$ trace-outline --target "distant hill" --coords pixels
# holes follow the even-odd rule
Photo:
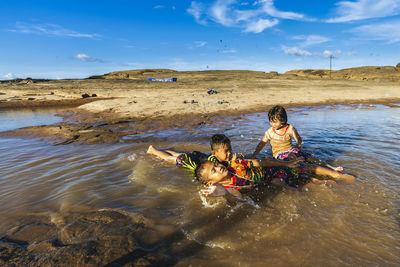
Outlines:
[[[180,79],[194,78],[197,76],[201,76],[210,79],[219,78],[218,76],[222,75],[226,78],[233,77],[238,78],[238,76],[247,77],[251,76],[257,78],[290,79],[323,79],[348,80],[394,82],[400,81],[400,63],[395,66],[371,66],[351,68],[330,71],[326,69],[315,69],[293,70],[280,74],[277,72],[271,72],[267,73],[259,71],[237,70],[219,70],[197,71],[178,71],[167,69],[145,69],[131,70],[111,72],[103,75],[92,76],[87,79],[119,79],[140,80],[144,80],[148,77],[159,78],[177,77],[179,82]]]
[[[281,76],[285,76],[288,78],[295,78],[293,77],[301,78],[326,79],[349,80],[356,80],[379,81],[390,81],[394,82],[396,81],[400,81],[400,62],[396,67],[390,66],[372,66],[352,68],[344,69],[330,72],[329,70],[292,70],[285,73]]]
[[[197,71],[178,71],[167,69],[140,69],[136,70],[132,70],[122,71],[113,72],[102,75],[89,77],[88,79],[119,79],[142,80],[147,80],[147,77],[156,78],[167,78],[174,77],[178,78],[178,82],[183,81],[195,80],[199,78],[203,80],[219,80],[222,78],[226,79],[233,78],[239,78],[239,79],[252,77],[257,78],[267,78],[265,72],[260,71],[238,70],[219,70]]]

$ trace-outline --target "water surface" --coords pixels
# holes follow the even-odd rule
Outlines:
[[[24,214],[81,211],[97,208],[116,208],[141,213],[159,226],[159,231],[152,236],[152,240],[142,240],[143,243],[161,241],[171,229],[184,234],[182,240],[166,245],[172,254],[176,252],[178,266],[197,265],[294,266],[397,266],[400,262],[400,202],[398,196],[400,192],[399,142],[400,109],[383,106],[371,106],[361,105],[350,107],[341,106],[333,107],[290,109],[288,113],[290,123],[296,127],[304,140],[304,149],[334,165],[342,165],[347,172],[357,175],[357,182],[351,185],[320,186],[308,192],[301,192],[284,188],[264,188],[252,194],[253,202],[229,206],[220,198],[204,198],[197,192],[201,187],[189,174],[145,153],[150,142],[118,144],[54,146],[48,143],[34,139],[0,139],[0,190],[1,218],[0,233],[15,223],[14,216]],[[230,137],[235,152],[252,153],[267,127],[267,113],[254,113],[243,116],[231,118],[213,125],[199,126],[193,133],[181,129],[152,133],[158,142],[152,144],[157,147],[185,151],[198,150],[207,152],[210,135],[223,132]],[[33,117],[20,114],[0,113],[0,120],[31,121],[37,124],[46,123],[55,114],[50,112]],[[187,246],[187,240],[199,244],[201,248],[194,250]],[[260,156],[269,155],[267,149]]]
[[[60,109],[18,109],[16,110],[0,110],[0,132],[14,130],[19,128],[31,126],[46,125],[54,124],[59,122],[63,119],[55,114],[64,110]]]

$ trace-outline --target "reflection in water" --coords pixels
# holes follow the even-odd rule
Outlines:
[[[30,126],[47,125],[54,124],[60,122],[63,118],[55,116],[55,113],[59,112],[62,110],[54,109],[39,110],[35,109],[20,109],[16,110],[0,110],[0,132],[7,131]]]
[[[36,140],[0,139],[0,164],[1,234],[15,223],[13,216],[31,213],[64,213],[70,211],[83,211],[95,208],[116,208],[139,213],[152,220],[157,231],[143,238],[142,243],[151,246],[162,240],[171,255],[176,253],[178,265],[206,265],[211,261],[216,265],[234,264],[283,266],[292,265],[385,265],[394,266],[400,262],[399,200],[400,186],[399,149],[400,109],[393,108],[360,106],[351,108],[343,107],[334,108],[294,109],[289,111],[289,122],[296,126],[304,140],[304,149],[333,164],[343,166],[346,172],[355,174],[358,178],[356,184],[331,187],[321,186],[309,192],[300,192],[282,188],[265,188],[251,194],[254,202],[228,206],[221,198],[202,198],[198,192],[200,185],[186,172],[145,154],[148,144],[77,145],[55,146]],[[184,151],[197,150],[208,151],[208,141],[205,137],[221,131],[232,138],[234,152],[251,153],[268,126],[266,113],[249,114],[238,120],[227,118],[226,122],[210,128],[203,126],[195,130],[200,133],[188,141],[189,134],[182,129],[174,129],[172,136],[163,135],[164,142],[153,144],[158,147]],[[188,250],[186,240],[200,244],[195,250]],[[181,232],[183,237],[164,240],[166,236]],[[13,115],[3,113],[0,119],[10,119]],[[17,121],[23,120],[25,115],[18,114]],[[266,157],[268,151],[261,154]]]

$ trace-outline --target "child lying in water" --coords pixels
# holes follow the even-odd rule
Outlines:
[[[157,149],[150,145],[146,153],[157,156],[180,167],[186,168],[194,172],[197,178],[205,183],[209,188],[202,190],[206,195],[215,196],[224,194],[228,198],[231,196],[237,196],[241,197],[240,190],[251,188],[260,183],[282,181],[292,187],[299,187],[299,175],[306,172],[314,173],[318,175],[326,175],[332,177],[333,181],[342,181],[348,183],[354,183],[355,177],[350,175],[344,174],[314,165],[299,166],[298,163],[302,162],[303,158],[298,158],[294,160],[285,161],[273,159],[249,159],[245,160],[237,159],[235,153],[232,157],[231,144],[229,138],[222,134],[217,134],[212,137],[210,142],[212,153],[208,156],[203,153],[196,151],[189,153],[180,153],[170,150],[162,151]],[[310,181],[316,183],[325,183],[315,178]],[[214,176],[219,176],[215,179],[214,180]]]
[[[211,154],[207,155],[203,153],[198,151],[194,151],[190,153],[180,153],[170,150],[160,150],[151,145],[148,147],[147,153],[158,157],[169,162],[174,163],[178,166],[189,170],[194,172],[196,168],[202,161],[207,160],[215,162],[222,163],[228,166],[232,156],[232,151],[230,139],[226,136],[222,134],[214,134],[210,141],[211,150]]]
[[[214,134],[210,141],[211,151],[211,155],[207,155],[203,153],[198,151],[194,151],[190,153],[179,153],[171,150],[167,150],[163,151],[158,149],[151,145],[148,147],[147,153],[158,157],[169,162],[174,163],[179,167],[182,167],[189,170],[194,172],[198,165],[205,160],[220,163],[227,167],[231,164],[232,153],[231,142],[229,138],[223,134]],[[272,159],[265,159],[263,164],[269,164],[268,166],[291,166],[303,160],[298,160],[285,162],[283,161]]]
[[[347,183],[352,183],[356,180],[354,176],[337,172],[317,165],[308,165],[291,168],[286,167],[271,167],[270,163],[266,164],[267,159],[260,160],[233,160],[230,166],[228,167],[216,162],[206,161],[197,167],[195,174],[198,179],[208,186],[208,188],[201,191],[208,196],[218,196],[225,195],[228,199],[233,196],[234,197],[242,198],[240,190],[244,188],[253,186],[261,182],[272,182],[276,177],[284,181],[288,186],[294,186],[299,175],[303,173],[313,173],[317,175],[325,175],[329,176],[335,181],[341,181]]]

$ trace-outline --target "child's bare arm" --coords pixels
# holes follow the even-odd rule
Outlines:
[[[302,162],[305,160],[301,157],[294,160],[286,161],[274,159],[269,159],[271,158],[265,159],[259,159],[261,160],[255,159],[246,159],[246,161],[252,162],[254,167],[286,167],[293,168],[298,166],[298,163]]]
[[[150,145],[147,151],[147,154],[153,155],[158,157],[166,161],[171,163],[175,163],[177,158],[176,154],[179,154],[176,152],[168,150],[168,152],[163,151],[158,149],[151,145]],[[174,153],[171,153],[172,152]]]
[[[296,143],[296,147],[300,149],[303,144],[302,138],[301,137],[295,128],[295,127],[292,126],[292,132],[291,134],[294,139]]]
[[[266,132],[262,139],[257,146],[254,152],[251,157],[254,158],[258,155],[261,150],[262,150],[269,140],[268,135],[267,137],[267,133]]]
[[[239,201],[244,201],[242,194],[237,190],[233,188],[226,189],[224,186],[218,183],[214,183],[206,188],[201,190],[201,193],[207,196],[215,197],[220,196],[224,196],[230,204],[231,203],[235,203]]]

